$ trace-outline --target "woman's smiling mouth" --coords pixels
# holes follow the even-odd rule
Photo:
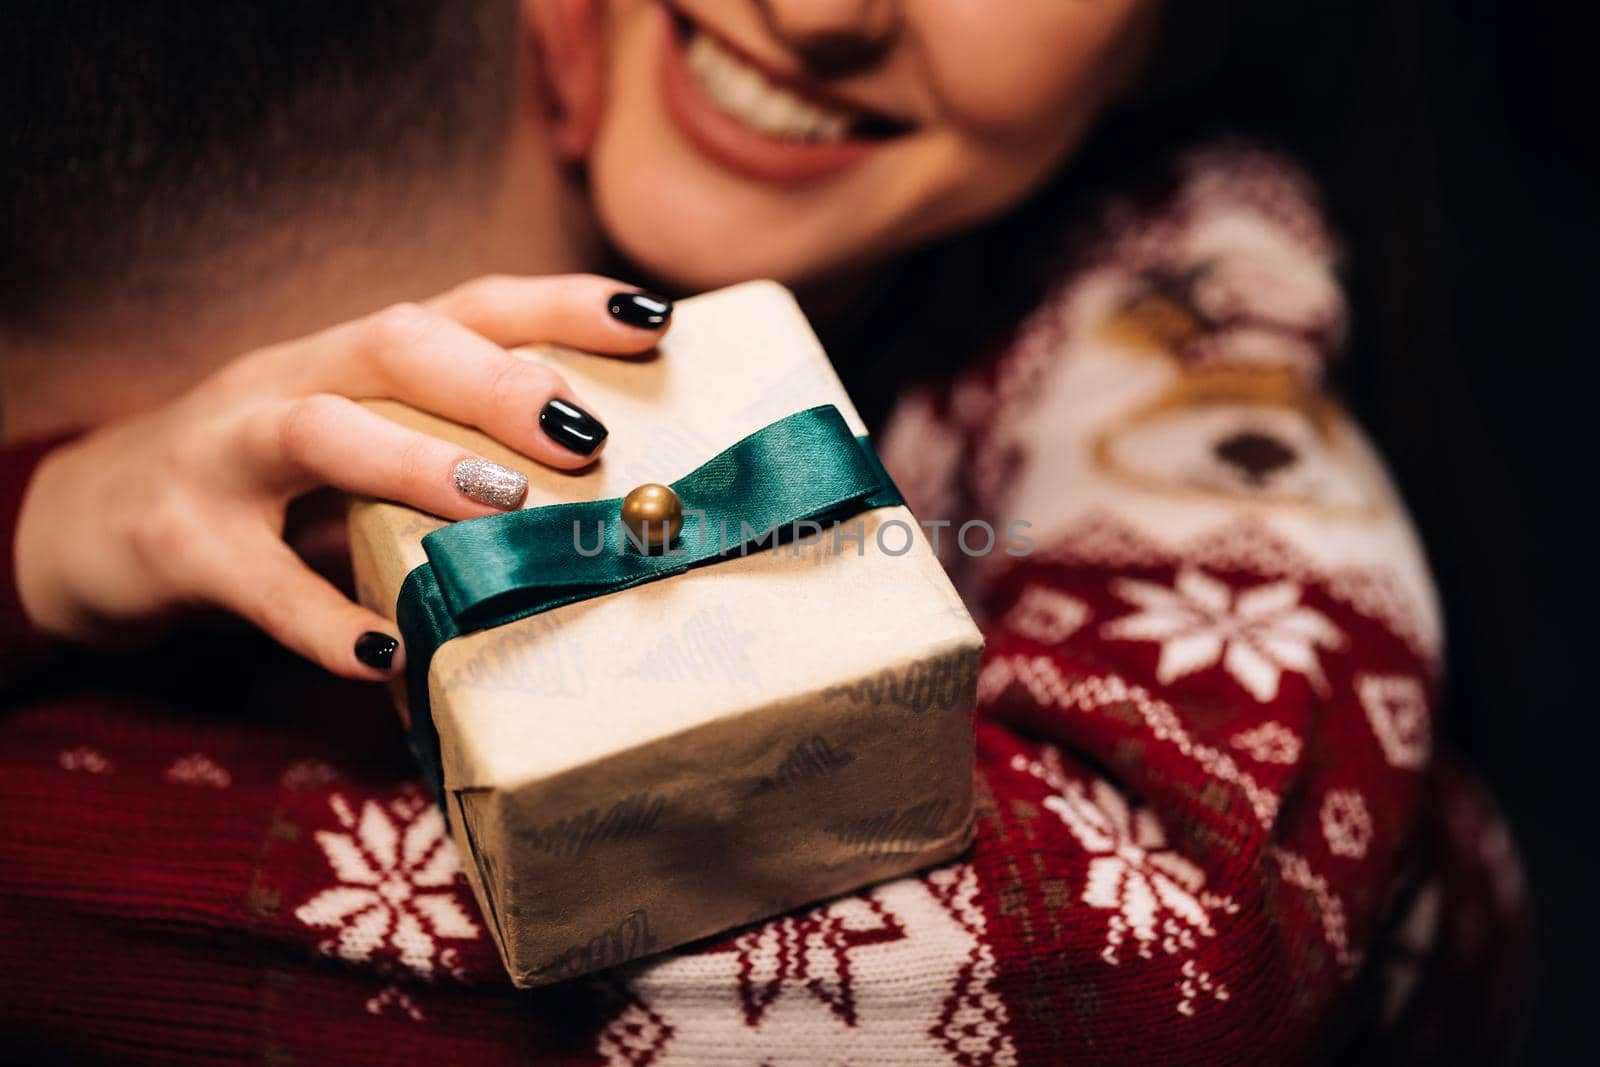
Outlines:
[[[791,183],[817,179],[852,165],[881,145],[912,131],[910,123],[848,103],[805,79],[774,72],[669,6],[664,46],[663,81],[668,110],[681,131],[704,154],[729,169],[770,182]]]

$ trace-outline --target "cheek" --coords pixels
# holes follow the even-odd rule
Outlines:
[[[1006,0],[1003,15],[996,15],[993,0],[927,0],[906,6],[909,30],[918,50],[924,82],[931,89],[939,112],[938,137],[945,147],[946,167],[926,184],[924,207],[948,228],[973,223],[1011,205],[1046,178],[1075,145],[1108,101],[1121,89],[1145,36],[1153,9],[1147,0]]]
[[[1147,0],[1005,0],[1002,15],[993,0],[927,0],[907,6],[907,27],[920,52],[925,71],[946,122],[981,140],[1015,141],[1033,137],[1042,131],[1081,124],[1083,115],[1098,109],[1115,91],[1134,37],[1141,30]]]

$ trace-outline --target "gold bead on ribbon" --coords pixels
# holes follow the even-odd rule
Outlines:
[[[621,520],[636,542],[650,548],[658,548],[669,544],[681,531],[683,524],[683,507],[681,499],[673,489],[665,485],[649,483],[636,487],[624,497],[621,506]]]

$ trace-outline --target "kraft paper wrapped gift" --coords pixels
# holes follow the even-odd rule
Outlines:
[[[947,859],[965,848],[972,833],[972,712],[981,637],[905,506],[865,510],[821,533],[444,640],[425,676],[428,710],[407,720],[427,777],[435,777],[462,863],[509,973],[518,986],[536,986],[627,961]],[[635,362],[544,346],[517,354],[554,365],[612,431],[601,461],[577,474],[550,471],[469,430],[391,403],[374,403],[386,416],[452,440],[529,475],[526,508],[623,496],[640,483],[675,481],[757,430],[816,405],[834,405],[854,435],[866,431],[796,303],[780,285],[751,283],[680,302],[657,357]],[[359,499],[349,517],[358,591],[366,604],[393,617],[407,575],[429,560],[420,540],[444,522],[396,504]]]

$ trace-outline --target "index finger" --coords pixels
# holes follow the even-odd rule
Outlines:
[[[485,276],[465,283],[427,302],[427,306],[507,349],[535,342],[557,343],[599,354],[638,355],[652,350],[671,325],[672,301],[600,275],[577,274],[547,277]]]
[[[257,378],[271,381],[285,397],[302,399],[324,393],[351,399],[392,399],[463,425],[474,426],[509,447],[548,466],[568,470],[585,465],[597,455],[607,435],[602,421],[580,403],[557,371],[534,360],[519,357],[441,313],[411,305],[397,305],[364,319],[339,325],[313,337],[258,354],[257,359],[272,361],[258,368]]]

